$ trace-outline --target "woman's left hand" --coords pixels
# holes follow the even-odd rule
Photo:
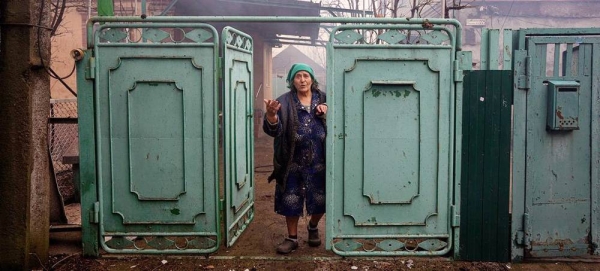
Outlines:
[[[318,105],[317,105],[315,109],[316,113],[316,115],[323,115],[327,113],[328,106],[325,104],[320,104]]]

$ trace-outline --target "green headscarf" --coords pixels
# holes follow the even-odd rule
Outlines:
[[[308,65],[303,63],[295,63],[297,64],[293,64],[288,73],[287,79],[288,85],[288,89],[289,87],[290,89],[293,84],[293,80],[297,72],[301,71],[305,71],[309,73],[314,84],[318,81],[315,78],[313,69]]]

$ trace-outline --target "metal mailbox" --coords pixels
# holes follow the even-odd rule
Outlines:
[[[579,130],[579,92],[580,84],[575,81],[548,81],[548,94],[547,127],[548,130]]]

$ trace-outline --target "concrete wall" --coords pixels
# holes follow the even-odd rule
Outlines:
[[[254,119],[255,126],[254,129],[254,136],[259,137],[263,136],[262,129],[262,112],[265,112],[265,106],[263,100],[266,97],[271,97],[272,89],[271,77],[272,63],[272,52],[270,43],[265,43],[259,34],[248,33],[253,37],[254,45],[254,65],[253,69],[254,91],[253,89],[254,107],[255,112]]]
[[[2,40],[0,46],[0,117],[0,188],[0,240],[4,241],[0,249],[0,270],[26,270],[48,261],[49,222],[48,209],[49,168],[47,146],[47,118],[49,110],[49,78],[42,65],[49,62],[49,33],[47,29],[37,27],[42,4],[45,11],[49,10],[49,2],[36,0],[5,0],[0,3],[0,23]],[[46,26],[50,24],[50,12],[43,12],[41,25]],[[41,58],[38,49],[38,40],[42,53]]]
[[[74,8],[70,8],[65,11],[65,15],[60,27],[56,30],[56,35],[52,37],[52,51],[51,66],[56,73],[61,77],[65,77],[70,74],[74,66],[74,59],[70,56],[70,52],[74,49],[81,48],[85,48],[83,31],[83,27],[86,18]],[[51,77],[50,86],[51,95],[52,99],[70,98],[74,97],[60,81]],[[73,90],[76,91],[76,70],[72,75],[62,80]]]

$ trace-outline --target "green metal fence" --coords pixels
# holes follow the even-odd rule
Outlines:
[[[460,258],[464,260],[481,261],[493,261],[506,262],[510,260],[510,220],[509,209],[511,126],[512,86],[513,78],[511,70],[480,70],[466,72],[463,105],[463,110],[461,190],[461,222],[460,233],[461,237],[460,250]]]

